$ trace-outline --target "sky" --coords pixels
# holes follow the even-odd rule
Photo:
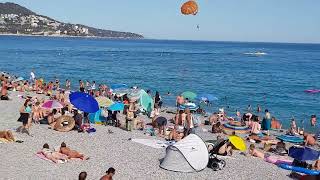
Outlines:
[[[188,0],[51,0],[8,0],[6,1],[0,0],[0,2],[5,2],[9,1],[22,5],[39,14],[48,16],[59,21],[83,24],[104,29],[115,30],[139,33],[143,35],[147,38],[158,39],[197,40],[220,41],[270,42],[320,43],[320,0],[197,0],[199,7],[199,13],[195,16],[185,16],[180,13],[180,6]]]

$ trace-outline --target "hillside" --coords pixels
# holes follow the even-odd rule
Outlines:
[[[73,24],[61,22],[49,17],[42,15],[40,15],[26,8],[14,3],[0,3],[0,34],[12,34],[33,35],[56,36],[70,36],[93,37],[120,38],[128,38],[139,39],[144,37],[139,34],[128,32],[124,32],[109,30],[99,29],[80,24]]]

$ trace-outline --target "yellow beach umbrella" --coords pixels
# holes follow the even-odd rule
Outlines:
[[[241,151],[245,151],[246,149],[246,145],[244,141],[241,137],[233,135],[234,136],[229,136],[229,140],[234,147]]]
[[[108,98],[106,97],[100,96],[95,98],[98,103],[100,107],[108,107],[112,105],[113,103],[114,105],[114,102]]]

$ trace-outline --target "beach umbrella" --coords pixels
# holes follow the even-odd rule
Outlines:
[[[219,99],[217,97],[210,94],[199,94],[201,95],[197,95],[196,99],[200,100],[201,101],[215,101]]]
[[[237,149],[241,151],[245,151],[246,149],[246,145],[244,141],[241,137],[233,135],[234,136],[229,136],[229,140],[233,146]]]
[[[140,99],[141,90],[135,89],[131,90],[130,91],[127,95],[130,100],[132,101],[136,101]]]
[[[117,102],[117,103],[112,104],[109,108],[108,106],[108,110],[115,111],[122,111],[124,108],[124,104],[122,103]]]
[[[59,109],[63,108],[63,105],[59,102],[55,100],[49,100],[45,102],[42,106],[42,108],[49,109]]]
[[[148,112],[151,112],[154,106],[153,98],[143,90],[141,90],[140,93],[140,104],[143,109]]]
[[[128,89],[128,86],[125,84],[113,84],[109,87],[113,90],[122,89]]]
[[[112,105],[113,103],[114,105],[114,102],[108,98],[106,97],[100,96],[95,98],[98,103],[100,107],[108,107]]]
[[[89,113],[94,113],[98,111],[99,110],[99,106],[97,101],[90,95],[86,93],[80,92],[74,92],[69,95],[69,97],[71,104],[75,106],[78,109],[84,112]]]
[[[192,101],[193,100],[197,97],[197,94],[193,92],[189,91],[185,91],[187,92],[183,92],[182,95],[183,97],[187,99]]]
[[[289,148],[289,156],[297,160],[302,161],[315,160],[319,159],[320,152],[315,150],[308,147],[299,147],[291,146],[293,147]]]
[[[193,103],[186,103],[188,104],[179,105],[178,108],[180,110],[185,110],[187,108],[192,111],[195,111],[200,107]]]

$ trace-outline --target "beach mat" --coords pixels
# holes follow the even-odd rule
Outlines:
[[[41,159],[47,161],[54,163],[56,163],[51,160],[47,158],[41,153],[36,153],[36,156]],[[59,159],[58,164],[63,164],[64,163],[61,159],[60,161]]]
[[[172,143],[163,141],[154,139],[130,139],[134,142],[145,145],[146,146],[147,146],[158,149],[165,148],[170,145],[174,143]]]

